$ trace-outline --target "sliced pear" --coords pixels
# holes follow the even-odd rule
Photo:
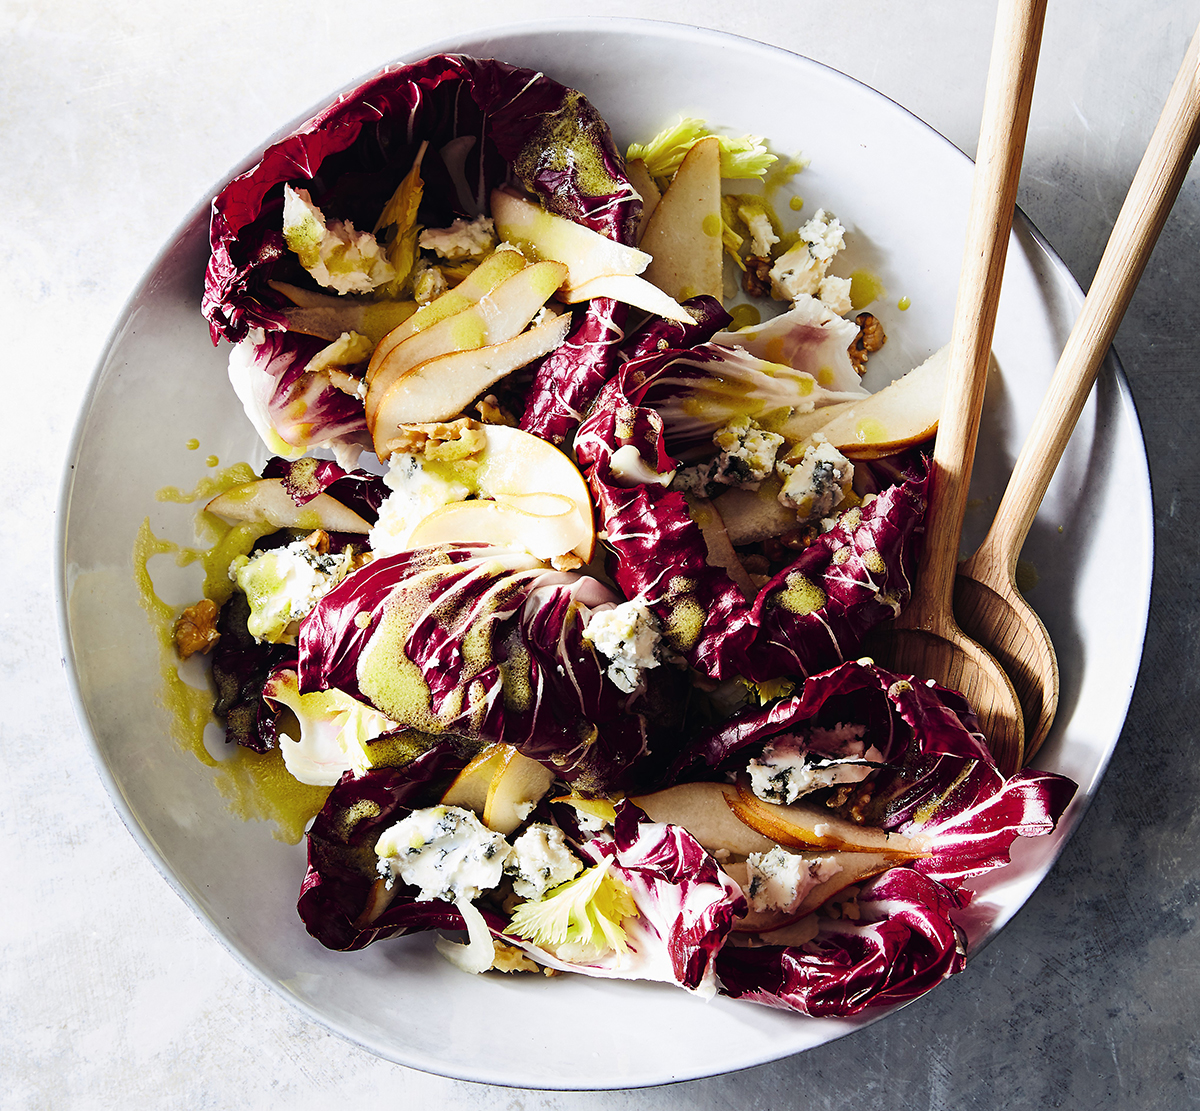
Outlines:
[[[368,366],[367,377],[368,381],[374,377],[379,365],[392,349],[406,339],[475,304],[505,280],[523,269],[528,263],[518,251],[498,250],[488,256],[457,285],[420,308],[404,322],[385,335],[379,342]]]
[[[412,316],[418,307],[414,301],[382,301],[377,303],[327,307],[285,309],[288,331],[314,336],[332,341],[337,339],[346,332],[353,331],[365,335],[372,344],[377,344],[387,333]]]
[[[777,499],[783,483],[773,475],[763,481],[758,490],[748,490],[734,487],[714,498],[712,504],[722,518],[729,542],[734,546],[755,543],[767,538],[781,535],[797,526],[797,514],[795,509],[781,504]]]
[[[835,447],[850,459],[874,459],[889,455],[927,440],[936,433],[948,371],[949,347],[945,346],[923,363],[875,394],[842,408],[818,430]]]
[[[834,815],[825,807],[799,801],[786,806],[763,801],[754,794],[744,777],[737,784],[737,799],[730,804],[734,814],[747,825],[786,848],[799,850],[830,849],[856,853],[881,852],[895,860],[914,859],[925,855],[925,841],[887,832],[875,827],[862,826]]]
[[[502,378],[556,348],[565,338],[570,322],[569,314],[564,313],[530,329],[509,340],[470,351],[461,351],[439,357],[422,364],[393,383],[376,407],[372,431],[377,455],[386,460],[392,453],[391,434],[400,425],[449,420],[462,413],[470,402]]]
[[[723,293],[723,252],[720,184],[720,152],[718,138],[709,136],[693,144],[649,221],[642,239],[642,247],[654,257],[644,272],[645,278],[679,302],[703,293],[721,300]]]
[[[363,534],[369,533],[371,526],[365,519],[326,493],[320,493],[303,505],[297,505],[288,493],[282,479],[261,479],[229,489],[212,500],[205,507],[207,511],[234,520],[268,523],[278,528],[321,529],[329,531]]]
[[[607,297],[668,319],[689,324],[695,319],[687,309],[655,285],[640,277],[629,275],[605,275],[593,279],[579,286],[571,286],[558,291],[559,299],[571,305],[600,297]]]
[[[566,454],[538,436],[505,426],[486,425],[487,447],[481,457],[477,480],[480,496],[503,500],[527,511],[537,512],[533,506],[512,499],[531,492],[542,492],[564,496],[572,501],[582,540],[572,548],[586,563],[592,558],[595,537],[594,516],[588,486],[580,471]]]
[[[636,240],[640,244],[650,218],[661,199],[661,192],[642,159],[634,159],[626,163],[626,176],[643,201]]]
[[[506,745],[503,761],[493,777],[489,786],[482,816],[483,823],[489,828],[506,836],[516,830],[549,789],[554,779],[553,773],[540,763],[520,753],[514,748]]]
[[[748,600],[753,600],[758,591],[735,551],[721,514],[712,501],[702,497],[688,496],[689,514],[700,529],[706,544],[708,565],[723,568]]]
[[[379,402],[399,379],[419,365],[448,354],[475,350],[507,341],[520,334],[562,282],[567,269],[558,262],[543,262],[525,267],[502,282],[472,305],[416,333],[395,345],[377,366],[375,375],[369,380],[365,404],[368,427],[372,427]]]
[[[559,513],[555,515],[528,512],[502,501],[472,500],[448,504],[427,515],[413,530],[409,538],[410,547],[430,547],[446,544],[482,543],[525,550],[546,562],[588,544],[594,537],[589,528],[589,536],[583,536],[574,513],[574,503],[557,495],[546,494],[529,497],[551,499],[558,503]]]
[[[504,765],[510,746],[498,744],[488,746],[466,765],[446,790],[441,799],[442,804],[471,810],[482,817],[492,781]]]
[[[636,248],[621,244],[569,219],[550,213],[539,205],[503,187],[491,193],[491,212],[498,237],[536,258],[560,261],[568,267],[566,283],[575,288],[603,275],[634,275],[642,273],[650,262],[650,256]]]
[[[786,442],[793,446],[786,455],[780,457],[791,463],[803,455],[804,450],[812,440],[814,433],[820,432],[837,417],[853,407],[862,404],[858,399],[834,403],[803,412],[793,412],[782,422],[770,424],[769,430],[784,436]]]
[[[776,842],[740,821],[731,810],[738,797],[735,787],[719,783],[702,782],[682,784],[632,799],[653,821],[682,826],[708,851],[725,850],[742,858],[752,852],[766,852],[777,846]]]

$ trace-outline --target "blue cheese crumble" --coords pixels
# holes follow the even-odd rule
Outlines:
[[[736,417],[714,433],[713,441],[718,449],[718,455],[709,462],[677,471],[673,488],[711,498],[728,486],[755,491],[776,467],[776,454],[785,441],[782,436],[765,430],[750,417]]]
[[[864,725],[839,725],[833,729],[814,728],[806,740],[785,734],[767,745],[760,758],[751,761],[747,766],[752,792],[763,801],[787,805],[814,791],[831,786],[862,782],[882,761],[882,753],[873,745],[868,748],[863,739]]]
[[[350,221],[327,220],[306,189],[296,190],[284,184],[283,233],[288,246],[298,257],[302,266],[318,283],[339,293],[367,293],[395,278],[395,271],[372,233],[356,230]]]
[[[407,550],[409,537],[418,524],[429,514],[447,504],[465,500],[473,493],[466,485],[439,475],[424,467],[420,456],[409,454],[393,454],[384,482],[393,492],[381,503],[378,520],[369,535],[369,543],[376,557],[392,555]]]
[[[417,810],[383,832],[376,845],[379,872],[391,884],[396,878],[419,889],[417,901],[443,900],[447,902],[470,901],[499,884],[512,847],[503,836],[487,828],[473,812],[459,807],[436,806]]]
[[[471,258],[480,258],[492,250],[497,242],[493,221],[490,217],[481,216],[471,220],[457,219],[447,228],[422,230],[418,242],[420,248],[434,251],[439,256],[448,260],[459,261]]]
[[[262,552],[252,557],[239,555],[230,565],[229,576],[245,594],[251,606],[247,626],[255,641],[294,644],[298,622],[314,608],[321,598],[346,577],[351,567],[352,554],[348,551],[337,553],[320,553],[306,540],[299,540],[285,547]]]
[[[800,461],[793,466],[781,461],[776,467],[784,481],[778,497],[779,503],[796,509],[800,522],[827,517],[844,501],[853,484],[854,465],[828,441],[820,440],[806,448]]]
[[[821,209],[800,228],[798,241],[777,260],[770,272],[772,296],[779,300],[794,300],[803,293],[826,299],[821,294],[822,282],[832,260],[845,246],[845,228],[833,214]],[[829,288],[826,293],[833,296],[842,289],[838,286]]]
[[[790,853],[778,845],[766,853],[750,853],[746,860],[748,880],[744,891],[752,911],[760,912],[774,910],[789,914],[798,909],[810,891],[843,870],[833,856],[815,856]]]
[[[549,890],[574,878],[583,870],[583,864],[567,847],[562,829],[543,823],[533,823],[513,842],[512,853],[505,862],[504,870],[512,879],[514,893],[527,900],[540,901]]]
[[[593,611],[582,632],[583,639],[608,660],[607,675],[618,688],[627,693],[632,693],[641,681],[643,670],[659,666],[657,652],[661,639],[661,630],[657,619],[644,603],[637,598],[608,608]]]

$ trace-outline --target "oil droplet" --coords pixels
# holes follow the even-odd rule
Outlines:
[[[186,449],[190,451],[197,450],[200,446],[198,438],[190,438],[185,445]]]
[[[897,306],[900,311],[907,311],[907,309],[911,307],[911,299],[907,296],[902,296],[898,301]]]
[[[219,464],[219,458],[215,455],[209,455],[206,459],[206,466],[210,468],[216,468]]]
[[[1039,581],[1039,575],[1035,566],[1032,562],[1025,560],[1018,560],[1014,576],[1017,588],[1023,595],[1027,594],[1036,587]]]
[[[855,436],[859,443],[879,443],[886,442],[887,436],[885,426],[876,418],[864,418],[858,422],[855,428]]]
[[[793,196],[789,202],[789,206],[792,211],[800,211],[804,204],[804,199],[798,196]]]
[[[722,233],[722,223],[721,218],[718,214],[710,213],[702,219],[702,230],[705,235],[711,238],[719,237]]]
[[[730,309],[732,331],[736,331],[744,328],[757,326],[761,321],[761,313],[756,306],[748,304],[739,304]]]
[[[859,310],[886,295],[886,290],[880,278],[873,273],[864,269],[860,269],[852,272],[850,276],[851,284],[850,297],[852,306],[855,310]]]

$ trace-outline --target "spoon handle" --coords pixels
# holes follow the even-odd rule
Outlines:
[[[952,331],[948,379],[934,448],[930,500],[926,518],[926,550],[910,603],[896,625],[939,632],[952,620],[952,592],[1007,247],[1012,222],[1047,0],[1001,0],[990,61],[972,189],[965,247]]]
[[[1193,38],[1117,220],[1080,313],[1060,357],[1049,388],[1016,463],[986,539],[967,563],[974,578],[980,578],[986,565],[1011,580],[1020,551],[1118,327],[1179,190],[1200,141],[1200,27]]]

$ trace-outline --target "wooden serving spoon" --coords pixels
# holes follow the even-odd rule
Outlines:
[[[985,96],[962,269],[953,324],[948,379],[933,455],[924,553],[909,604],[891,626],[877,630],[867,650],[889,669],[932,680],[963,693],[979,716],[983,731],[1003,775],[1020,768],[1023,750],[1023,718],[1016,692],[1001,666],[958,628],[953,617],[952,598],[959,544],[977,438],[1004,263],[1013,215],[1047,0],[1002,0],[998,15]]]
[[[976,552],[960,566],[954,590],[954,609],[963,630],[996,656],[1012,680],[1023,709],[1026,736],[1025,757],[1028,761],[1045,739],[1057,711],[1059,676],[1056,654],[1044,624],[1018,591],[1015,576],[1019,553],[1114,336],[1200,142],[1200,28],[1191,43],[1115,225],[1088,294],[1068,340],[986,538]]]

